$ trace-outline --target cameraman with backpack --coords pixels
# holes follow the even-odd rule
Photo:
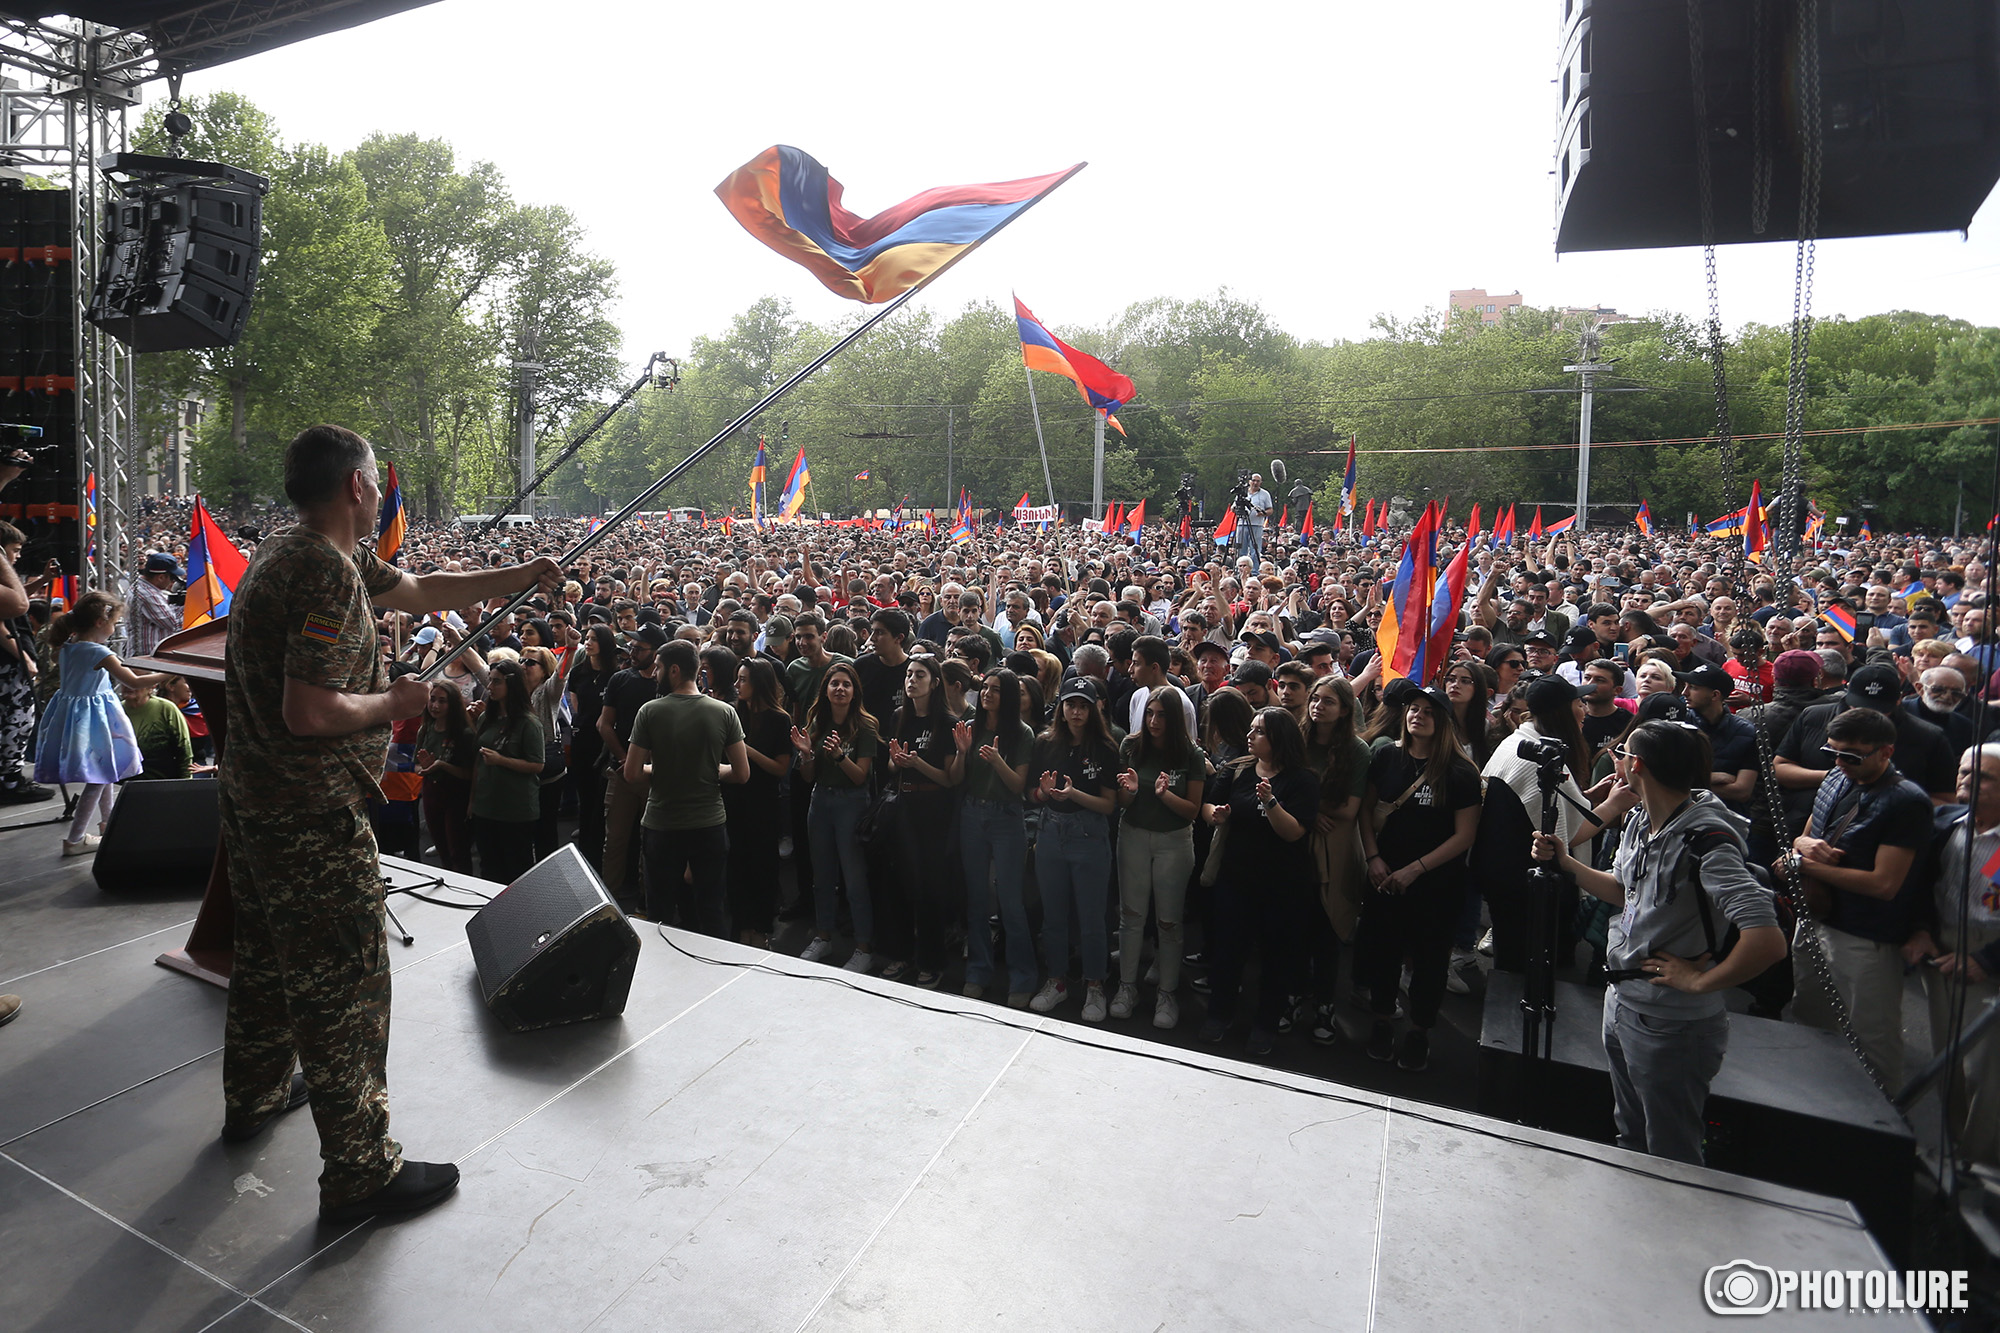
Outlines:
[[[1638,725],[1613,752],[1618,780],[1639,797],[1625,821],[1612,873],[1596,870],[1576,859],[1558,837],[1536,833],[1533,856],[1572,877],[1586,892],[1623,910],[1609,924],[1603,1038],[1610,1064],[1619,1146],[1701,1165],[1704,1101],[1726,1051],[1728,1025],[1723,993],[1760,973],[1786,954],[1787,943],[1776,919],[1774,896],[1750,871],[1745,858],[1746,822],[1706,790],[1714,760],[1707,735],[1686,722],[1654,721]],[[1722,936],[1732,924],[1742,932],[1730,948],[1721,948]]]

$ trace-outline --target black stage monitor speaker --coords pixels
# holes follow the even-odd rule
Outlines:
[[[467,933],[486,1005],[507,1028],[517,1032],[618,1015],[625,1005],[639,950],[638,935],[574,844],[567,844],[509,885],[467,923]]]
[[[1699,0],[1705,117],[1716,243],[1792,240],[1799,235],[1802,41],[1813,41],[1818,56],[1823,170],[1817,236],[1840,237],[1965,229],[2000,175],[2000,0],[1818,0],[1815,30],[1802,33],[1798,0]],[[1558,252],[1701,245],[1702,240],[1689,0],[1562,0],[1565,29],[1557,87],[1561,105],[1556,167]]]
[[[219,784],[211,778],[178,779],[124,783],[112,811],[103,839],[94,857],[93,875],[101,890],[120,891],[200,887],[208,881],[219,840]]]

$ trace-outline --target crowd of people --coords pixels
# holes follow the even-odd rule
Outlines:
[[[1085,1021],[1200,1019],[1200,1037],[1266,1056],[1290,1034],[1422,1071],[1444,995],[1529,961],[1528,881],[1536,860],[1566,872],[1560,954],[1610,988],[1604,1022],[1626,1145],[1699,1161],[1701,1098],[1726,1045],[1725,990],[1743,987],[1752,1013],[1833,1025],[1842,1009],[1885,1086],[1902,1080],[1904,976],[1917,967],[1939,1020],[1960,980],[1978,1007],[2000,976],[2000,891],[1984,870],[2000,847],[2000,746],[1992,737],[2000,675],[1987,567],[1975,542],[1905,536],[1798,557],[1799,578],[1782,584],[1713,538],[1617,529],[1498,547],[1479,541],[1449,662],[1425,685],[1387,670],[1375,643],[1397,545],[1272,532],[1228,550],[1157,527],[1131,539],[1078,528],[982,530],[969,542],[858,527],[672,523],[616,528],[516,613],[477,633],[504,598],[427,614],[380,610],[378,646],[391,681],[448,658],[421,715],[395,723],[372,820],[380,847],[505,883],[570,837],[630,913],[765,947],[789,932],[807,959]],[[38,754],[118,750],[104,698],[122,685],[133,751],[112,765],[36,766],[41,778],[101,784],[160,762],[176,774],[200,767],[173,681],[130,671],[106,645],[117,621],[171,586],[186,560],[178,509],[162,506],[125,602],[99,593],[49,618],[40,602],[19,622],[40,651],[0,657],[0,700],[45,698]],[[563,554],[584,534],[581,520],[551,519],[476,537],[458,526],[411,524],[397,562],[413,574],[472,573]],[[1953,1110],[1969,1155],[2000,1161],[2000,1057],[1970,1053]],[[1563,789],[1556,834],[1538,837],[1542,783],[1553,772]],[[254,551],[272,516],[216,515]],[[1801,927],[1769,886],[1797,880],[1812,910]],[[64,694],[5,682],[57,668]],[[1793,965],[1802,929],[1828,967]],[[1352,1001],[1369,1017],[1350,1034],[1337,1010]],[[65,719],[89,713],[104,739]]]

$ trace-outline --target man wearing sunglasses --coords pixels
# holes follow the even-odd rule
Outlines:
[[[1817,919],[1816,928],[1833,984],[1851,1020],[1861,1051],[1888,1089],[1899,1089],[1903,1080],[1902,1000],[1905,970],[1901,950],[1914,933],[1924,888],[1916,863],[1932,832],[1932,806],[1925,792],[1896,769],[1897,726],[1885,712],[1857,706],[1839,714],[1828,724],[1823,752],[1833,769],[1818,788],[1808,826],[1773,870],[1777,875],[1798,874]],[[1799,968],[1796,1015],[1802,1021],[1833,1030],[1838,1026],[1832,1002],[1814,968]]]

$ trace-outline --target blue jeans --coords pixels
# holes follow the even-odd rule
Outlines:
[[[1017,801],[997,802],[968,798],[962,804],[960,818],[961,846],[967,893],[967,984],[985,986],[993,981],[994,960],[987,922],[994,912],[996,891],[1005,933],[1011,993],[1033,991],[1038,977],[1034,948],[1023,895],[1023,878],[1027,849],[1023,806]]]
[[[812,851],[813,885],[816,933],[831,937],[836,923],[836,898],[838,883],[845,877],[857,946],[871,945],[874,925],[864,852],[856,831],[870,799],[866,788],[836,789],[815,786],[812,790],[807,824]]]
[[[1107,816],[1079,810],[1075,812],[1045,812],[1036,847],[1036,863],[1043,908],[1043,958],[1049,976],[1067,975],[1072,914],[1080,921],[1081,975],[1086,982],[1102,983],[1109,965],[1106,922],[1112,849]]]

